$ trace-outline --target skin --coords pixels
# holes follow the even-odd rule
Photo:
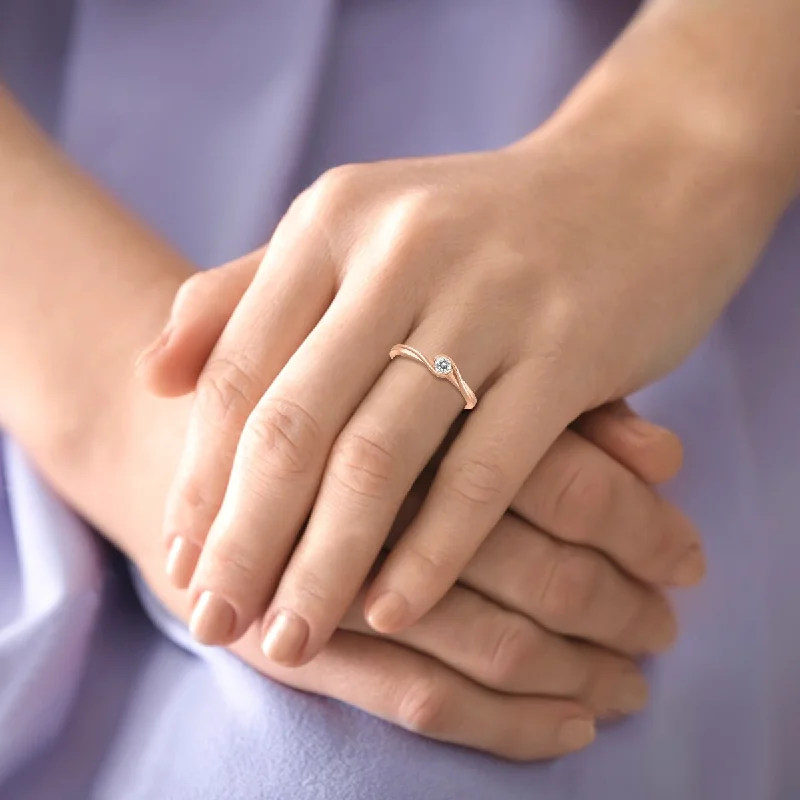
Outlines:
[[[491,152],[344,166],[325,174],[292,205],[267,248],[260,266],[200,373],[182,464],[168,501],[163,531],[174,585],[190,588],[193,634],[204,643],[231,644],[255,623],[262,626],[264,652],[273,662],[290,667],[308,663],[327,643],[370,575],[404,499],[463,411],[462,395],[410,360],[387,358],[391,346],[405,341],[429,356],[449,354],[480,399],[439,464],[425,500],[370,584],[364,600],[368,622],[377,631],[397,634],[439,604],[511,505],[529,524],[549,528],[545,509],[513,507],[513,500],[568,425],[581,414],[649,384],[676,367],[705,335],[749,273],[799,184],[800,6],[793,0],[652,0],[546,125],[507,148]],[[606,551],[619,567],[654,583],[693,583],[703,574],[703,561],[691,528],[656,544],[642,517],[620,516]],[[562,520],[564,539],[587,542],[583,519]],[[571,490],[592,498],[597,486],[578,473]]]
[[[436,656],[472,679],[499,691],[557,695],[576,691],[573,669],[591,673],[589,696],[580,693],[577,698],[601,718],[613,718],[642,708],[645,686],[633,663],[609,658],[611,650],[631,656],[663,651],[675,637],[674,623],[660,594],[621,573],[595,549],[562,544],[515,514],[506,514],[462,574],[458,584],[420,623],[390,638]],[[577,510],[594,521],[590,533],[591,544],[601,550],[608,549],[608,536],[626,514],[634,517],[642,502],[653,502],[648,523],[669,540],[687,522],[646,486],[672,478],[682,463],[680,443],[671,433],[636,416],[624,402],[584,415],[556,441],[537,471],[529,477],[512,506],[514,512],[547,506],[553,496],[562,498],[548,528],[556,537],[569,528]],[[227,320],[255,274],[262,253],[256,253],[221,268],[194,276],[180,289],[171,314],[170,336],[139,358],[139,374],[154,393],[170,396],[191,390]],[[428,465],[402,506],[388,539],[390,549],[419,509],[447,443]],[[592,485],[607,485],[617,507],[591,508],[569,488],[572,465],[581,464],[590,472]],[[429,699],[425,698],[422,724],[417,718],[416,688],[392,719],[435,738],[437,721],[428,719]],[[554,751],[542,749],[541,740],[522,744],[515,734],[493,752],[512,757],[541,757],[568,749],[562,741]],[[358,597],[338,629],[374,635],[364,618]],[[249,658],[260,643],[256,625],[234,647]],[[557,641],[554,631],[602,644],[602,650],[576,642]],[[317,658],[304,668],[283,670],[294,686],[305,671],[319,662]],[[450,721],[464,712],[448,705]],[[609,665],[614,676],[610,682],[603,676]]]
[[[641,709],[647,692],[632,656],[665,650],[675,636],[675,620],[662,592],[620,569],[611,558],[620,508],[650,510],[643,539],[657,544],[654,561],[673,551],[673,539],[697,536],[677,510],[657,498],[649,484],[671,477],[679,466],[680,448],[674,436],[614,408],[585,416],[552,445],[550,469],[530,478],[511,501],[526,518],[549,509],[551,520],[545,531],[511,512],[502,516],[466,568],[461,580],[419,624],[383,637],[368,629],[357,600],[315,660],[296,670],[277,665],[260,651],[260,627],[255,623],[230,649],[266,675],[296,687],[336,697],[427,736],[518,759],[550,757],[579,749],[593,740],[595,720]],[[189,620],[192,597],[168,583],[159,526],[186,434],[193,397],[166,399],[154,396],[133,374],[135,357],[155,334],[192,268],[67,163],[29,123],[6,94],[0,97],[0,279],[0,425],[23,445],[55,490],[133,560],[155,593],[179,619]],[[180,294],[190,321],[181,330],[196,342],[202,315],[190,288],[208,284],[197,278]],[[207,344],[196,350],[180,346],[173,351],[178,363],[201,365],[221,327],[205,325]],[[436,462],[411,495],[405,516],[394,522],[400,540]],[[592,490],[573,497],[576,470]],[[239,300],[233,291],[227,315]],[[578,544],[580,531],[591,547]]]

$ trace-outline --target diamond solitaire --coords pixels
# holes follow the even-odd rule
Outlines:
[[[434,368],[436,372],[441,375],[446,375],[452,371],[452,363],[450,359],[445,356],[437,356],[434,361]]]

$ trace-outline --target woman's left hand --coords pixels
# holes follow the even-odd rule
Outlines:
[[[411,345],[430,358],[447,353],[480,400],[442,462],[424,504],[374,580],[367,597],[368,621],[377,630],[391,633],[412,624],[440,600],[503,514],[535,465],[563,430],[581,413],[641,387],[676,366],[711,326],[755,260],[770,228],[735,161],[690,141],[665,140],[663,132],[640,136],[584,107],[568,109],[528,139],[498,152],[348,166],[330,171],[295,201],[266,250],[259,272],[233,315],[200,378],[182,466],[167,508],[167,541],[202,551],[190,585],[206,641],[229,644],[268,608],[264,628],[288,665],[306,662],[328,641],[368,575],[406,494],[465,406],[459,390],[403,357],[389,363],[389,350],[399,342]],[[635,539],[619,546],[620,565],[642,571]],[[663,583],[668,575],[645,570],[645,579]],[[676,551],[670,570],[687,554]]]

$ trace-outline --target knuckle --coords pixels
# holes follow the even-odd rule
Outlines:
[[[166,516],[167,539],[175,535],[185,535],[185,528],[196,529],[205,522],[209,527],[213,519],[216,509],[212,503],[212,496],[208,489],[195,474],[191,474],[175,486],[175,493],[170,499]]]
[[[428,542],[424,544],[420,542],[414,542],[407,545],[403,555],[410,563],[414,563],[417,575],[429,575],[432,580],[437,579],[441,580],[443,575],[448,575],[452,572],[454,565],[454,555],[451,549],[445,545]]]
[[[173,309],[175,313],[181,310],[186,306],[191,305],[198,296],[202,296],[205,292],[212,273],[201,271],[195,273],[181,284],[176,293],[173,303]]]
[[[398,472],[398,460],[392,449],[391,445],[382,435],[375,432],[350,431],[342,434],[337,441],[331,459],[330,473],[332,478],[349,493],[368,499],[381,499],[386,497]]]
[[[496,627],[485,653],[486,662],[485,666],[486,676],[496,687],[507,687],[515,685],[520,677],[530,671],[538,645],[532,626],[519,619],[512,619]]]
[[[203,372],[198,383],[196,398],[198,408],[206,422],[218,428],[223,428],[230,422],[243,425],[248,415],[255,406],[259,398],[258,386],[247,370],[231,359],[218,357],[211,361]]]
[[[429,676],[425,676],[411,682],[401,698],[398,709],[398,715],[400,724],[412,731],[422,734],[433,735],[442,733],[446,729],[449,701],[448,692],[442,680]]]
[[[338,265],[337,270],[342,269],[347,260],[352,222],[350,218],[362,195],[365,182],[363,176],[367,166],[356,164],[349,164],[335,167],[325,172],[295,199],[277,227],[273,242],[280,241],[288,252],[294,251],[300,239],[307,240],[325,254],[332,264]]]
[[[228,587],[259,587],[263,584],[264,578],[258,566],[258,560],[253,558],[253,553],[234,537],[228,537],[226,541],[209,548],[208,559],[205,563],[201,563],[203,576],[200,583],[209,583],[215,585],[222,583]]]
[[[416,187],[404,191],[396,196],[392,204],[390,213],[386,215],[384,223],[389,240],[399,246],[408,240],[409,233],[419,237],[427,238],[440,232],[444,218],[434,190],[428,187]]]
[[[319,444],[322,440],[322,431],[319,425],[309,413],[296,402],[280,398],[271,398],[259,406],[248,418],[243,441],[247,441],[255,463],[262,463],[267,456],[270,463],[285,474],[296,475],[306,473],[310,468],[319,449]]]
[[[576,464],[564,474],[559,488],[554,492],[552,514],[555,521],[563,530],[563,535],[574,540],[584,542],[592,537],[598,527],[609,518],[614,505],[616,493],[614,481],[600,471],[581,464]]]
[[[316,570],[309,568],[302,568],[291,576],[291,592],[294,597],[294,601],[298,608],[302,609],[307,616],[313,610],[314,614],[321,614],[330,613],[332,597],[330,590],[335,587],[330,586]],[[347,592],[346,587],[341,587],[345,590],[340,593],[344,596]],[[341,601],[344,597],[336,599]]]
[[[497,463],[484,459],[472,458],[463,460],[452,466],[445,461],[442,466],[443,482],[449,494],[462,502],[471,506],[491,506],[501,502],[504,498],[508,482],[503,469]]]
[[[563,368],[564,362],[574,356],[576,344],[575,340],[585,314],[568,286],[562,286],[552,281],[549,270],[545,264],[539,263],[540,270],[538,276],[534,276],[534,291],[533,295],[538,318],[533,337],[526,338],[525,350],[541,374],[549,374],[552,370]],[[530,275],[530,262],[522,268]],[[530,292],[530,276],[525,291]]]
[[[334,167],[323,173],[303,194],[303,198],[305,205],[305,213],[309,213],[313,216],[327,216],[333,213],[352,200],[361,182],[361,165],[347,164]]]
[[[584,616],[597,595],[600,578],[600,572],[597,562],[589,553],[585,553],[575,548],[563,547],[558,549],[557,554],[549,566],[540,590],[539,605],[542,613],[549,619],[568,626],[574,620]]]
[[[548,343],[545,353],[549,354],[550,361],[559,363],[573,356],[587,345],[587,340],[593,329],[589,323],[584,307],[580,299],[580,294],[573,291],[573,287],[567,283],[556,286],[550,283],[546,294],[547,300],[541,308],[541,323],[544,335],[543,341]]]
[[[410,293],[414,291],[413,285],[426,285],[437,278],[425,267],[429,262],[431,247],[442,247],[441,242],[447,239],[448,226],[452,226],[453,220],[444,215],[441,204],[435,196],[434,190],[424,187],[417,187],[397,194],[387,206],[376,228],[374,241],[382,254],[374,270],[375,278],[391,285],[395,293],[404,285]]]

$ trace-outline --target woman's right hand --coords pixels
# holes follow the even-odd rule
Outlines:
[[[457,586],[421,622],[393,636],[378,636],[366,623],[358,601],[324,653],[302,668],[279,667],[262,655],[258,625],[230,648],[263,673],[298,688],[336,698],[431,737],[525,760],[560,755],[586,746],[594,737],[594,719],[621,716],[642,709],[647,689],[634,657],[663,651],[675,637],[675,621],[664,595],[615,566],[615,556],[622,541],[636,541],[643,570],[670,550],[673,537],[687,537],[687,520],[674,508],[659,498],[649,485],[671,478],[680,466],[680,445],[675,436],[633,415],[622,403],[584,415],[572,430],[565,431],[522,488],[513,505],[467,567]],[[147,358],[144,370],[149,385],[169,394],[188,390],[247,282],[251,264],[245,260],[194,278],[180,294],[169,342]],[[399,533],[426,489],[423,478],[395,525]]]

